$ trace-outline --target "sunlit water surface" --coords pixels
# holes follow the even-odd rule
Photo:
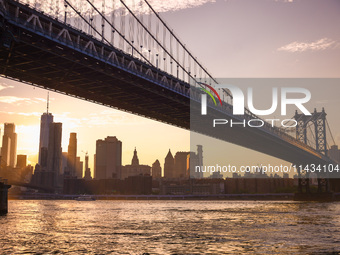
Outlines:
[[[213,254],[228,253],[236,254],[252,253],[305,254],[332,253],[337,254],[340,250],[340,203],[266,202],[252,201],[111,201],[9,201],[9,215],[0,217],[0,248],[1,254],[59,254],[141,254],[145,253],[156,254],[196,254],[209,253]]]

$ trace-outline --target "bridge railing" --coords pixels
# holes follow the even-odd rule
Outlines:
[[[178,79],[190,84],[199,86],[196,81],[198,79],[214,79],[207,70],[188,49],[174,32],[160,16],[158,12],[151,6],[147,0],[138,1],[137,7],[134,2],[119,0],[113,0],[109,2],[102,1],[82,0],[60,0],[52,1],[22,0],[18,2],[24,3],[28,7],[47,14],[54,19],[65,20],[62,22],[83,31],[87,30],[87,33],[100,41],[106,42],[118,49],[162,70]],[[10,0],[0,0],[5,2]]]
[[[6,16],[10,22],[56,42],[60,43],[60,51],[65,46],[81,52],[93,58],[114,66],[118,67],[126,71],[152,81],[162,86],[181,94],[186,97],[190,98],[190,85],[187,83],[160,69],[153,66],[148,63],[112,46],[108,41],[102,41],[68,24],[63,23],[59,20],[37,10],[31,8],[16,1],[6,0],[5,4],[6,8]],[[30,36],[27,32],[25,36]]]

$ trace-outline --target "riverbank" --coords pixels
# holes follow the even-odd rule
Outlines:
[[[91,197],[97,200],[240,200],[263,201],[272,201],[276,200],[283,201],[294,201],[295,193],[272,193],[270,194],[230,194],[208,195],[91,195]],[[9,198],[11,200],[73,200],[80,196],[78,195],[66,195],[60,194],[38,193],[32,194],[10,195]],[[340,193],[334,193],[332,201],[340,201]],[[313,201],[313,196],[308,198],[308,201]],[[317,196],[314,197],[318,198]]]

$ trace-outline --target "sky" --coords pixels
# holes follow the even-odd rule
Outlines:
[[[201,63],[217,78],[339,78],[340,61],[340,1],[332,0],[204,0],[197,1],[187,0],[168,1],[154,0],[150,2]],[[78,154],[84,161],[84,153],[88,151],[90,156],[90,167],[93,172],[93,155],[95,151],[95,141],[110,136],[115,136],[123,142],[123,164],[129,164],[132,158],[134,148],[137,148],[140,163],[150,165],[158,158],[163,166],[165,157],[170,147],[173,154],[177,151],[188,151],[190,146],[190,132],[151,120],[56,93],[50,91],[50,112],[54,115],[55,121],[63,123],[63,132],[62,145],[63,151],[67,151],[69,132],[78,133]],[[34,164],[37,160],[39,137],[40,116],[46,109],[47,90],[45,90],[0,77],[0,125],[2,129],[5,122],[15,122],[18,135],[18,154],[27,154],[30,163]],[[239,154],[246,153],[253,163],[269,157],[234,145],[226,144],[226,150]],[[337,143],[340,143],[340,134],[338,116],[327,115]],[[340,100],[334,98],[332,112],[340,107]]]

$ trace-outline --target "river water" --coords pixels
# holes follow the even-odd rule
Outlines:
[[[333,253],[337,255],[340,251],[340,202],[326,203],[239,201],[93,201],[38,201],[10,200],[8,216],[0,216],[0,254],[140,254],[146,253],[155,254],[200,254],[204,253],[217,254],[225,253],[236,254],[252,253],[265,254],[304,254],[308,253],[319,254]]]

